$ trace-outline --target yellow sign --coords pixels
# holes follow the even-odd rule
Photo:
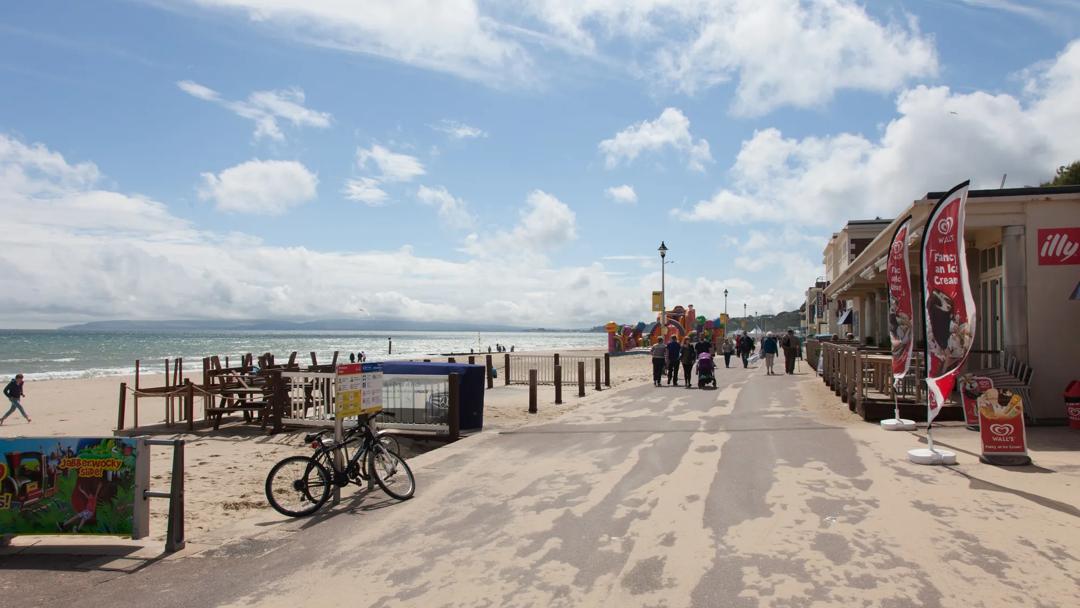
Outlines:
[[[663,291],[652,291],[652,312],[663,312]]]
[[[362,390],[347,390],[336,393],[338,402],[337,406],[336,415],[339,418],[345,418],[357,416],[361,414],[363,410],[363,405]]]

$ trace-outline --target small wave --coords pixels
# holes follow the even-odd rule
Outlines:
[[[29,373],[24,373],[24,378],[28,381],[35,381],[65,379],[76,379],[117,376],[133,375],[135,372],[134,367],[126,367],[122,368],[95,368],[83,370],[70,370]]]

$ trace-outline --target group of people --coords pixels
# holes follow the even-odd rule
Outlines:
[[[354,354],[350,352],[349,357],[350,363],[361,363],[366,362],[366,353],[363,351]]]
[[[695,340],[693,335],[683,338],[680,343],[678,336],[672,335],[666,343],[661,339],[649,349],[652,358],[654,386],[662,386],[665,369],[667,373],[667,385],[679,384],[679,369],[681,364],[686,387],[690,387],[691,369],[702,353],[707,353],[709,360],[707,366],[711,376],[712,366],[713,344],[705,340]],[[775,359],[781,349],[785,355],[785,374],[793,375],[797,359],[801,358],[801,342],[791,329],[779,337],[768,331],[760,343],[760,355],[765,361],[767,375],[777,375],[774,370]],[[724,358],[725,367],[730,367],[732,355],[738,356],[745,369],[749,366],[750,359],[758,346],[752,336],[745,332],[741,332],[731,337],[725,337],[719,345],[719,349]],[[699,374],[704,364],[699,362]]]

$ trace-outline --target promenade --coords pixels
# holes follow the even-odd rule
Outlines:
[[[51,557],[44,549],[0,557],[0,589],[7,605],[60,605],[77,590],[80,603],[155,606],[610,606],[1080,606],[1080,456],[1067,429],[1048,429],[1047,441],[1033,440],[1035,467],[1011,470],[980,465],[970,451],[974,432],[944,427],[934,438],[959,449],[959,466],[930,468],[907,463],[905,454],[925,433],[888,433],[852,417],[812,375],[766,377],[763,369],[718,369],[718,391],[626,384],[556,420],[503,432],[486,432],[412,459],[418,487],[415,499],[397,504],[376,491],[367,496],[347,491],[342,504],[307,520],[282,520],[268,510],[235,530],[232,540],[191,546],[180,555],[146,565],[131,575],[106,566],[114,561]]]

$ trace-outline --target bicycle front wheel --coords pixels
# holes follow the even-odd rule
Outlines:
[[[267,477],[265,491],[269,503],[278,512],[291,517],[303,517],[315,512],[328,500],[332,479],[327,469],[310,456],[294,456],[285,459],[274,465]]]
[[[376,443],[369,454],[368,465],[377,484],[390,496],[399,500],[405,500],[412,497],[415,491],[415,481],[412,471],[401,457],[387,449],[382,444]]]

